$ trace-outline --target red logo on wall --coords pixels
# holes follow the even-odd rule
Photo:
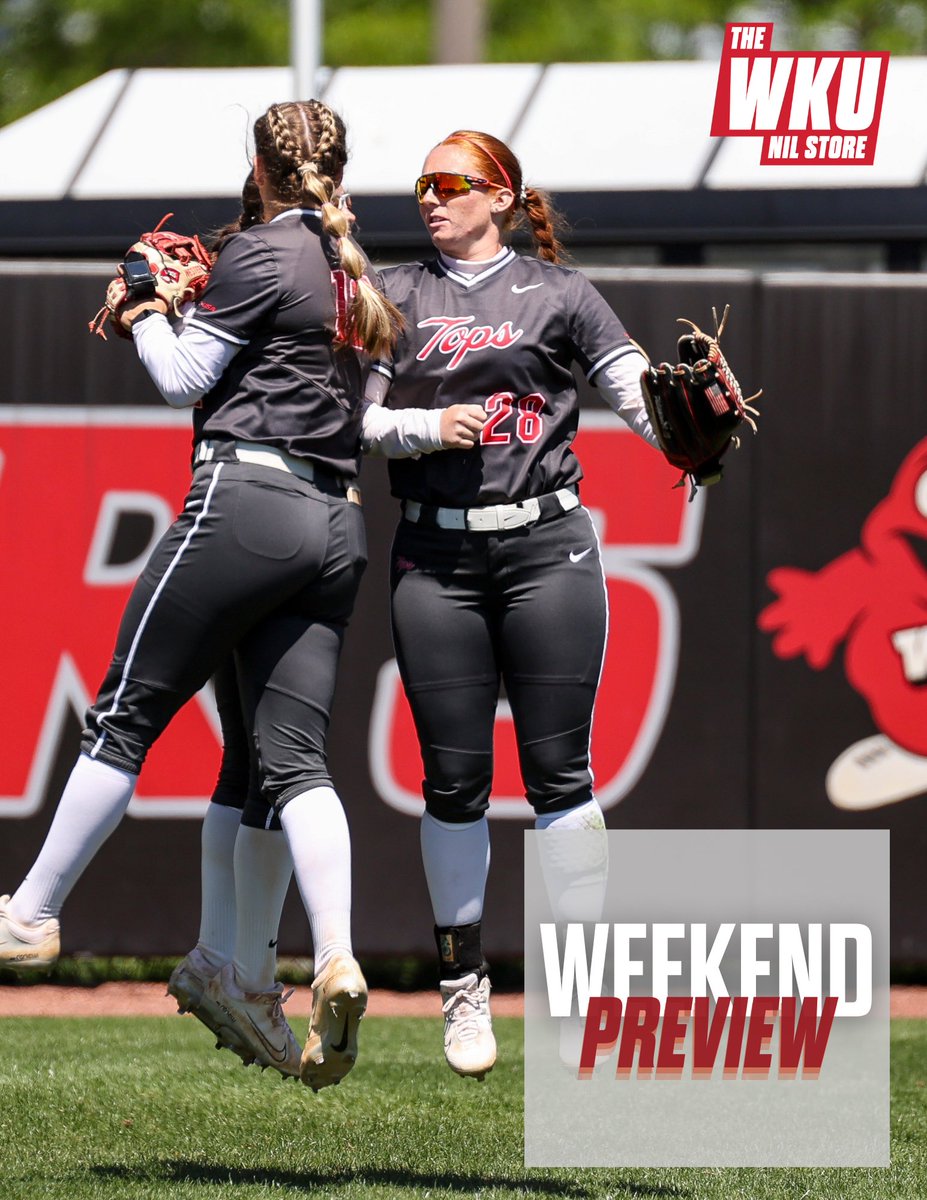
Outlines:
[[[4,685],[0,692],[0,719],[8,737],[0,763],[0,817],[26,817],[44,805],[67,722],[80,721],[104,674],[128,594],[153,545],[180,510],[189,485],[190,415],[154,409],[7,409],[0,411],[0,544],[9,584],[0,593],[0,626],[4,631]],[[577,447],[586,472],[582,497],[596,519],[609,595],[611,625],[593,732],[593,757],[597,794],[605,808],[622,799],[643,772],[660,734],[673,691],[680,626],[674,593],[654,567],[685,563],[697,552],[703,511],[702,494],[690,505],[663,458],[617,423],[611,414],[584,413]],[[140,817],[199,817],[205,809],[217,774],[221,742],[212,695],[207,689],[183,708],[150,752],[129,812]],[[370,719],[370,767],[380,796],[402,812],[421,812],[421,759],[393,660],[382,667]],[[499,706],[493,815],[530,817],[521,782],[510,713]],[[128,523],[137,529],[131,556],[120,552],[120,533]]]
[[[4,632],[4,676],[0,696],[0,724],[6,733],[0,763],[0,817],[27,816],[42,807],[66,722],[80,720],[108,665],[119,620],[132,584],[155,542],[180,509],[190,481],[190,415],[152,410],[7,409],[0,412],[0,541],[7,585],[0,592],[0,627]],[[200,816],[213,789],[219,760],[218,724],[209,693],[202,693],[182,709],[148,757],[130,811],[137,816]],[[120,524],[127,521],[136,526],[131,557],[114,557]]]
[[[782,659],[803,655],[812,669],[825,669],[841,642],[845,645],[844,665],[847,679],[868,705],[879,734],[864,739],[844,751],[830,767],[825,785],[834,806],[855,810],[869,809],[927,793],[927,438],[904,459],[886,498],[875,508],[862,526],[860,544],[814,573],[784,566],[769,573],[768,584],[779,597],[759,615],[758,626],[773,636],[773,652]]]
[[[675,682],[679,633],[678,610],[674,593],[653,566],[685,563],[697,553],[703,510],[703,491],[689,504],[687,490],[673,488],[675,476],[662,457],[607,413],[584,412],[575,446],[585,474],[582,486],[583,503],[593,512],[599,534],[611,616],[602,677],[596,705],[592,738],[592,759],[597,797],[603,808],[613,806],[633,787],[649,760],[663,726]],[[394,659],[381,668],[372,714],[369,749],[371,773],[380,796],[390,805],[409,814],[421,814],[421,759],[411,714],[403,693]],[[494,779],[490,816],[526,819],[533,814],[524,797],[510,710],[500,703],[495,724]]]

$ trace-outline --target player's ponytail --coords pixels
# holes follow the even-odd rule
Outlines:
[[[560,219],[546,193],[532,187],[525,187],[522,192],[521,207],[529,225],[539,258],[552,263],[562,262],[565,254],[557,235]]]
[[[391,352],[403,324],[399,311],[365,276],[366,260],[350,235],[351,223],[349,215],[336,204],[335,197],[347,159],[345,126],[337,114],[318,100],[272,105],[255,126],[255,148],[264,156],[270,182],[279,199],[279,211],[306,202],[321,210],[323,233],[334,243],[340,267],[353,282],[352,293],[343,328],[338,331],[338,344],[349,344],[361,348],[375,358]]]
[[[322,205],[322,229],[336,244],[340,268],[353,283],[342,335],[344,343],[362,347],[372,358],[390,356],[404,322],[399,310],[369,281],[365,273],[368,264],[350,235],[351,220],[348,213],[330,199]]]

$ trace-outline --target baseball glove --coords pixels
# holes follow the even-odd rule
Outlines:
[[[678,339],[679,362],[675,365],[667,363],[649,367],[642,375],[642,388],[650,420],[660,447],[669,462],[683,472],[677,486],[690,482],[690,501],[699,487],[715,483],[722,477],[723,467],[720,460],[730,446],[740,446],[739,429],[745,422],[756,433],[757,410],[750,405],[761,395],[761,390],[745,400],[740,386],[720,348],[719,342],[728,317],[727,305],[719,323],[716,310],[712,309],[717,332],[712,337],[690,321],[680,318],[692,330]]]
[[[118,335],[125,338],[131,337],[118,319],[123,306],[147,299],[160,299],[168,305],[169,313],[179,317],[181,305],[198,297],[206,287],[213,262],[212,257],[198,237],[173,233],[163,229],[164,224],[174,214],[168,213],[152,231],[142,234],[125,255],[123,262],[117,266],[117,275],[108,283],[104,304],[88,325],[89,330],[106,340],[105,326],[107,322]]]

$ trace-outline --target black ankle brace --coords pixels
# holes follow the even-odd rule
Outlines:
[[[483,955],[481,941],[481,921],[466,925],[434,928],[442,979],[457,979],[475,972],[479,978],[488,973],[489,965]]]

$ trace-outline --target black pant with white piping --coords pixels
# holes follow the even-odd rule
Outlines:
[[[179,708],[208,680],[231,649],[235,650],[247,726],[253,730],[265,801],[278,806],[309,787],[331,783],[326,761],[326,738],[340,647],[367,558],[362,513],[341,482],[325,476],[311,482],[268,466],[226,461],[205,463],[196,469],[184,509],[157,546],[133,590],[121,622],[114,655],[98,695],[89,711],[81,747],[89,756],[138,774],[147,752]]]
[[[528,524],[495,531],[438,527],[445,509],[429,522],[402,520],[392,547],[392,623],[398,666],[416,725],[424,766],[423,792],[428,813],[440,820],[456,823],[474,822],[486,811],[492,786],[493,730],[501,679],[513,717],[526,796],[539,815],[578,806],[592,796],[589,749],[592,715],[604,652],[607,622],[607,600],[598,543],[589,513],[579,506],[565,512],[557,503],[539,505],[540,516]],[[468,521],[483,524],[487,510],[479,510]]]

